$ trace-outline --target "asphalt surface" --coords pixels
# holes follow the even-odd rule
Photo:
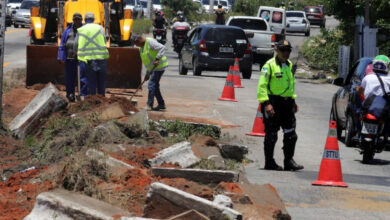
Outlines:
[[[385,152],[375,155],[376,165],[363,165],[361,161],[362,157],[356,148],[348,148],[341,141],[339,144],[344,181],[348,184],[349,188],[339,188],[312,186],[311,184],[317,177],[329,126],[330,105],[332,96],[338,87],[327,84],[316,84],[309,81],[297,80],[296,91],[298,95],[297,102],[299,109],[297,116],[297,129],[298,139],[295,157],[296,161],[305,166],[305,170],[298,172],[285,172],[267,171],[262,169],[264,165],[263,138],[246,136],[245,133],[251,131],[258,104],[256,97],[257,86],[259,75],[259,66],[254,66],[251,80],[241,80],[245,88],[235,89],[235,95],[238,100],[238,103],[218,101],[225,82],[226,72],[202,72],[202,77],[193,76],[190,69],[187,76],[178,75],[178,56],[173,52],[170,42],[170,36],[168,34],[167,55],[170,64],[161,81],[161,88],[167,104],[168,112],[176,106],[186,106],[193,117],[207,117],[226,121],[239,127],[223,130],[226,139],[230,139],[247,144],[250,150],[249,158],[255,161],[245,166],[245,172],[249,181],[258,184],[270,183],[275,186],[293,219],[390,219],[390,152]],[[29,31],[9,28],[6,34],[6,54],[5,58],[6,70],[25,65],[25,43],[29,41],[26,36]],[[300,34],[295,34],[287,36],[294,48],[291,58],[294,62],[297,57],[297,52],[307,37]],[[280,131],[279,140],[275,149],[275,160],[283,166],[282,135]],[[336,19],[328,18],[327,23],[327,28],[334,28],[337,24]],[[318,26],[312,26],[311,35],[316,35],[320,32]]]

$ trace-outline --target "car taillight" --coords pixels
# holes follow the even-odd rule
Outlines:
[[[276,35],[274,33],[271,38],[272,43],[273,42],[276,42]]]
[[[305,24],[307,23],[306,20],[303,20],[302,23]]]
[[[377,120],[377,119],[374,115],[370,114],[367,114],[366,117],[367,119],[372,120]]]
[[[34,29],[30,29],[28,35],[30,38],[32,35],[32,30]]]
[[[248,41],[247,47],[245,51],[245,54],[251,54],[252,50],[251,49],[251,45]]]
[[[201,40],[200,44],[199,45],[199,50],[203,52],[207,52],[208,51],[206,45],[205,40]]]
[[[180,38],[181,38],[184,36],[182,35],[177,36]]]

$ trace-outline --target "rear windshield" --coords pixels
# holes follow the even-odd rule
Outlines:
[[[229,24],[231,26],[235,26],[239,27],[243,29],[247,29],[263,31],[267,30],[267,26],[265,22],[266,21],[255,19],[232,19]]]
[[[135,0],[126,0],[124,1],[126,5],[135,5]]]
[[[20,3],[23,1],[21,0],[8,0],[8,3]]]
[[[219,28],[212,28],[214,29],[209,29],[205,36],[205,40],[207,41],[211,41],[222,42],[222,43],[227,42],[231,43],[232,42],[236,42],[236,40],[246,40],[245,32],[239,29]]]
[[[305,12],[314,13],[321,13],[320,9],[318,8],[305,8],[304,10]]]
[[[304,14],[303,13],[295,12],[286,12],[286,17],[304,17]]]
[[[142,1],[140,2],[143,8],[147,8],[147,2],[146,1]]]
[[[272,22],[275,23],[282,23],[283,21],[283,13],[278,11],[274,11],[272,17]]]
[[[160,1],[161,0],[153,0],[153,4],[161,4]]]
[[[202,3],[206,5],[209,5],[210,4],[210,0],[202,0]]]
[[[223,6],[227,6],[227,2],[223,1],[220,1],[220,4]]]
[[[39,6],[39,1],[23,1],[20,7],[20,9],[29,9],[34,6]]]
[[[269,21],[270,15],[270,11],[268,10],[261,10],[259,17],[263,18],[268,21]]]

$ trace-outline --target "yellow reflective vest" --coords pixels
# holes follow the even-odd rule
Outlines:
[[[262,67],[259,80],[257,94],[257,98],[260,103],[264,103],[264,102],[269,100],[269,95],[272,95],[284,97],[290,97],[294,99],[296,98],[295,89],[295,77],[292,72],[292,63],[289,59],[287,62],[287,65],[283,65],[277,62],[276,57],[274,57],[267,61],[265,65]]]
[[[155,67],[155,69],[154,66],[154,62],[158,53],[158,51],[150,49],[149,42],[150,38],[146,38],[146,40],[144,46],[140,48],[140,53],[141,59],[147,70],[150,71],[153,69],[153,67],[155,72],[156,71],[166,69],[164,68],[168,66],[168,61],[166,57],[166,56],[161,57],[161,58],[159,61],[159,65]]]
[[[109,59],[109,53],[106,46],[105,37],[101,32],[101,26],[97,24],[89,23],[79,28],[78,29],[78,48],[77,50],[78,60],[86,62],[89,60],[94,60]]]

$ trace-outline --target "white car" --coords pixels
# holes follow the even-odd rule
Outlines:
[[[148,15],[147,8],[147,0],[140,0],[140,4],[142,5],[143,11],[144,16]],[[154,8],[152,4],[151,9],[151,13],[155,12],[154,11]]]
[[[9,11],[9,13],[15,12],[14,13],[20,8],[22,1],[23,0],[8,0],[7,3],[7,8]]]
[[[206,13],[209,13],[210,11],[210,0],[202,0],[203,8]],[[214,12],[218,7],[218,0],[214,0],[213,11]]]
[[[282,39],[285,39],[286,25],[286,13],[285,9],[273,7],[264,6],[260,6],[258,12],[257,16],[263,18],[268,21],[269,24],[271,28],[271,31],[274,31],[276,35],[276,41],[278,41]]]
[[[227,14],[229,11],[229,4],[227,0],[219,0],[219,4],[221,4],[223,9],[224,9]]]
[[[253,60],[254,63],[258,63],[262,66],[267,60],[273,57],[274,53],[274,44],[276,39],[275,32],[271,31],[268,22],[264,19],[259,17],[249,16],[230,16],[225,25],[239,27],[244,30],[247,36],[252,48]]]
[[[153,8],[158,10],[161,11],[162,10],[162,6],[160,0],[152,0],[153,4]]]
[[[143,8],[139,0],[125,0],[125,8],[123,9],[131,9],[133,13],[133,18],[142,17],[144,16],[144,13]]]
[[[301,11],[287,11],[286,14],[286,18],[287,22],[286,29],[287,32],[304,33],[305,35],[306,36],[310,36],[310,23],[308,19],[306,17],[305,12]]]

